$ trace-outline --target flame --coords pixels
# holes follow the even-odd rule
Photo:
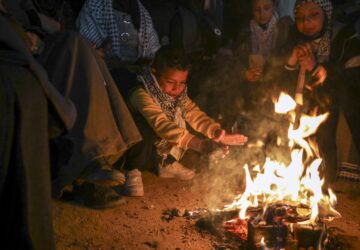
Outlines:
[[[262,237],[260,243],[260,244],[263,248],[265,246],[265,242],[264,237]]]
[[[296,102],[288,95],[283,92],[281,92],[281,93],[278,100],[275,104],[275,112],[281,114],[285,114],[295,109],[296,105]]]
[[[324,180],[320,178],[319,170],[322,160],[319,155],[316,143],[308,137],[315,134],[318,128],[328,117],[329,113],[318,115],[311,116],[302,114],[298,128],[294,130],[294,125],[290,124],[288,131],[289,146],[291,149],[291,160],[290,164],[286,165],[280,162],[267,158],[263,167],[256,166],[250,171],[249,166],[245,165],[246,186],[245,191],[234,199],[233,203],[225,206],[224,210],[239,209],[239,216],[242,220],[247,218],[247,209],[250,207],[258,207],[259,203],[265,208],[269,205],[281,201],[286,201],[295,204],[301,204],[311,208],[310,220],[305,223],[315,224],[317,222],[319,213],[319,207],[326,208],[330,211],[333,216],[341,216],[333,207],[336,205],[336,197],[332,190],[329,190],[327,195],[323,193],[323,188]],[[295,101],[289,96],[282,92],[275,106],[275,111],[284,114],[289,114],[294,118],[296,105]],[[256,174],[253,179],[251,173]]]

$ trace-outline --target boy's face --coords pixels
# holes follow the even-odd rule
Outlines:
[[[160,76],[156,75],[156,72],[154,72],[156,76],[159,85],[163,92],[172,97],[175,98],[181,94],[184,90],[185,88],[188,75],[188,71],[186,70],[184,71],[176,69],[169,68],[163,72]]]
[[[273,2],[272,0],[254,0],[253,3],[253,16],[256,22],[260,25],[264,25],[268,23],[273,15],[274,11],[274,7]]]
[[[309,2],[310,3],[305,3],[303,4],[297,9],[295,17],[296,24],[298,31],[307,36],[311,37],[315,37],[321,34],[325,21],[325,14],[321,7],[317,3]]]

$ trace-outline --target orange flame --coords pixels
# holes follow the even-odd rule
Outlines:
[[[294,125],[290,124],[288,132],[289,146],[292,149],[291,154],[291,162],[287,166],[280,162],[267,158],[263,167],[255,166],[252,170],[256,174],[255,178],[251,178],[251,172],[248,165],[244,166],[246,178],[246,186],[245,191],[234,199],[233,203],[225,206],[224,210],[239,209],[239,217],[246,220],[246,212],[249,207],[257,207],[259,202],[265,207],[272,203],[279,201],[287,201],[296,204],[303,204],[311,208],[311,214],[309,223],[315,224],[318,218],[319,212],[319,207],[325,207],[330,210],[333,217],[337,217],[341,215],[333,208],[336,203],[336,195],[329,189],[329,195],[323,193],[322,188],[324,181],[320,177],[319,170],[322,160],[319,156],[316,144],[307,137],[316,133],[319,126],[328,118],[329,113],[316,116],[302,115],[300,119],[300,124],[298,128],[294,130]],[[279,113],[292,115],[296,105],[295,101],[289,96],[282,92],[275,106],[275,111]],[[306,163],[304,163],[304,151],[306,154]]]

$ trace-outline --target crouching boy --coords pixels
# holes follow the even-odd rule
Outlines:
[[[188,181],[194,177],[195,172],[183,166],[179,161],[186,150],[190,149],[201,153],[208,153],[218,146],[235,145],[242,145],[247,141],[247,137],[239,134],[226,134],[219,124],[205,114],[187,95],[186,83],[190,66],[189,62],[185,56],[172,50],[168,47],[163,47],[157,53],[151,69],[145,70],[138,75],[139,85],[132,90],[129,95],[129,106],[134,115],[136,123],[143,137],[143,141],[132,147],[127,153],[125,166],[126,174],[125,190],[128,196],[143,196],[144,193],[141,172],[156,167],[160,178],[176,178]],[[197,131],[209,139],[202,139],[190,133],[187,129],[187,124]]]

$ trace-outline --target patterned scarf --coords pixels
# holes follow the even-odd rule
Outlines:
[[[312,2],[317,4],[322,8],[326,15],[327,19],[327,27],[325,27],[324,31],[322,36],[318,38],[312,40],[311,43],[314,49],[318,63],[322,63],[328,60],[329,60],[330,54],[331,32],[331,23],[332,17],[333,7],[330,0],[297,0],[295,5],[294,12],[295,16],[298,9],[301,5],[305,3]]]
[[[77,20],[80,33],[88,40],[93,43],[98,47],[102,46],[105,40],[110,38],[112,50],[112,53],[122,59],[122,53],[120,44],[121,40],[121,31],[119,31],[116,21],[113,6],[113,0],[87,0],[83,6]],[[136,0],[139,6],[140,22],[140,27],[138,33],[139,42],[138,45],[138,58],[152,58],[157,50],[160,48],[160,45],[157,34],[154,28],[150,14],[139,0]]]
[[[263,55],[265,59],[268,59],[271,53],[271,50],[275,48],[278,31],[277,26],[278,19],[278,15],[275,13],[272,17],[267,25],[266,29],[262,28],[253,18],[250,22],[251,33],[252,51],[253,54],[259,54]]]
[[[168,119],[176,123],[180,128],[186,128],[185,115],[185,103],[187,99],[187,87],[178,97],[174,98],[170,96],[163,92],[157,81],[155,76],[151,72],[149,69],[144,71],[138,75],[138,80],[143,83],[146,90],[159,105],[161,109],[166,115]]]

